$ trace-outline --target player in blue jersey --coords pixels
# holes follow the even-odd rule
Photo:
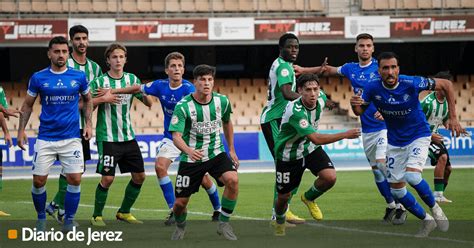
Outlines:
[[[86,76],[83,72],[67,67],[66,62],[69,56],[68,43],[64,37],[60,36],[51,39],[48,48],[48,57],[51,62],[50,66],[34,74],[30,79],[26,96],[21,109],[17,141],[20,148],[26,150],[25,144],[29,141],[25,132],[25,128],[32,112],[35,100],[39,95],[42,107],[38,137],[34,147],[35,151],[33,161],[33,175],[32,198],[38,217],[37,230],[42,231],[46,230],[46,216],[45,207],[47,198],[45,185],[47,180],[50,168],[58,156],[66,176],[68,184],[65,199],[65,205],[64,230],[69,231],[73,226],[73,220],[79,204],[81,176],[84,168],[84,162],[79,124],[79,99],[82,95],[84,106],[83,111],[86,118],[86,124],[83,134],[87,140],[91,138],[92,132],[92,101]]]
[[[441,231],[447,231],[449,227],[448,219],[435,201],[433,194],[427,182],[423,179],[421,174],[426,160],[431,139],[431,132],[418,99],[419,93],[424,90],[442,90],[446,95],[449,111],[449,118],[446,123],[447,128],[452,130],[453,134],[459,135],[462,130],[456,117],[454,90],[452,84],[449,80],[434,78],[428,78],[413,76],[399,75],[398,57],[393,52],[384,52],[379,55],[378,60],[380,77],[369,81],[361,94],[354,95],[351,99],[351,104],[355,115],[362,115],[372,102],[385,121],[386,122],[388,143],[387,150],[387,178],[391,188],[392,195],[410,212],[423,221],[423,225],[416,236],[425,237],[438,226]],[[412,186],[417,192],[420,197],[431,210],[433,217],[425,212],[423,208],[406,188],[406,183]]]
[[[172,52],[165,57],[165,72],[169,77],[166,79],[159,79],[145,85],[138,86],[133,86],[121,89],[113,89],[111,92],[115,94],[130,94],[142,92],[147,95],[151,95],[157,97],[160,101],[164,115],[164,137],[161,144],[158,149],[158,154],[155,161],[155,169],[158,179],[159,184],[170,211],[165,221],[165,225],[170,225],[174,224],[174,218],[172,208],[175,201],[175,197],[172,183],[168,175],[168,170],[171,164],[182,153],[173,143],[171,134],[168,130],[175,106],[183,97],[195,91],[194,85],[190,82],[183,79],[185,60],[185,56],[178,52]],[[213,206],[214,212],[212,216],[212,221],[218,221],[221,205],[219,199],[218,191],[216,186],[211,180],[208,174],[203,179],[201,186],[207,191],[210,200]]]
[[[377,111],[373,104],[370,104],[365,112],[360,116],[362,128],[362,139],[365,153],[372,170],[377,188],[386,201],[387,205],[383,219],[386,222],[396,224],[404,224],[406,217],[406,212],[400,204],[396,203],[390,192],[390,187],[386,178],[386,166],[387,132],[386,127],[384,122],[374,118],[375,111]],[[295,65],[295,72],[300,73],[306,72],[316,73],[321,71],[324,75],[331,76],[344,76],[350,80],[354,93],[363,90],[368,81],[379,77],[377,60],[372,57],[375,48],[372,35],[363,32],[356,37],[355,51],[358,57],[358,62],[350,62],[338,67],[328,66],[325,60],[321,67],[303,68]]]

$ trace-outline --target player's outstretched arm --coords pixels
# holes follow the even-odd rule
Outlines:
[[[448,105],[449,118],[447,121],[446,126],[451,132],[452,136],[456,135],[458,138],[462,131],[462,127],[461,127],[457,118],[456,110],[455,105],[455,95],[453,86],[451,81],[449,80],[438,78],[434,78],[435,82],[435,90],[443,90],[446,96],[446,98]]]
[[[357,128],[355,129],[351,129],[344,132],[337,133],[331,134],[323,134],[314,132],[306,136],[310,141],[317,145],[323,145],[333,143],[343,139],[353,139],[358,138],[361,134],[361,130]]]
[[[89,91],[86,95],[82,95],[83,102],[83,106],[82,110],[85,117],[85,126],[83,135],[86,140],[88,140],[93,137],[92,136],[92,122],[93,102],[92,97],[90,93]]]
[[[111,89],[111,93],[114,94],[131,94],[140,93],[141,91],[141,85],[133,85],[128,87],[116,89]]]
[[[0,123],[2,130],[4,134],[4,138],[8,147],[11,147],[13,143],[12,144],[12,139],[10,134],[8,128],[5,117],[4,117],[3,113],[0,112]]]
[[[285,85],[281,86],[281,89],[283,97],[287,100],[290,101],[297,99],[300,95],[292,90],[291,88],[291,84],[283,84]]]
[[[110,90],[107,90],[102,93],[104,94],[98,95],[94,95],[92,99],[93,106],[94,110],[98,105],[105,103],[118,104],[120,103],[120,99],[119,98],[116,94],[112,94]]]
[[[297,76],[305,73],[312,73],[317,74],[323,76],[333,76],[338,75],[337,72],[337,67],[330,66],[327,62],[328,58],[326,57],[321,66],[311,67],[302,67],[297,65],[293,65],[294,71]]]
[[[143,95],[143,101],[144,105],[146,105],[148,107],[152,107],[153,102],[152,97],[147,95]]]
[[[173,133],[172,131],[173,143],[179,150],[180,150],[188,155],[193,161],[197,161],[202,159],[203,155],[201,151],[197,150],[195,150],[187,145],[183,139],[182,137],[182,133],[174,131]]]
[[[224,134],[226,140],[229,148],[229,154],[237,170],[238,168],[240,163],[236,154],[234,144],[234,136],[233,125],[231,121],[227,121],[229,122],[223,122],[223,126]]]
[[[20,115],[18,132],[17,141],[18,145],[22,150],[26,150],[27,149],[23,146],[28,143],[28,139],[25,132],[25,128],[28,122],[31,115],[34,103],[37,97],[33,97],[27,94],[21,108],[21,112]]]
[[[4,117],[7,118],[11,116],[14,117],[18,118],[18,114],[22,113],[21,112],[20,110],[5,108],[4,107],[0,105],[0,113],[3,113]]]

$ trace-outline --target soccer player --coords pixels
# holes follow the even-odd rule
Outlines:
[[[441,90],[437,90],[427,95],[421,102],[421,106],[428,122],[432,133],[431,138],[431,142],[428,155],[431,161],[431,165],[435,166],[434,175],[434,193],[435,201],[439,203],[451,203],[452,201],[448,199],[443,195],[448,182],[452,169],[448,152],[444,144],[442,135],[438,133],[438,128],[442,125],[446,126],[446,122],[449,116],[448,108],[445,93]],[[433,77],[440,78],[451,80],[452,76],[447,72],[440,72]],[[466,133],[463,128],[462,133]]]
[[[63,229],[72,230],[74,216],[77,210],[80,198],[80,187],[81,177],[84,167],[84,162],[79,124],[79,96],[82,96],[84,106],[83,111],[86,118],[84,130],[82,134],[86,140],[90,140],[92,133],[92,125],[91,121],[92,109],[92,101],[86,76],[83,72],[67,67],[67,61],[69,54],[67,38],[60,36],[51,39],[48,48],[48,57],[52,64],[47,68],[35,73],[31,78],[29,82],[27,94],[21,108],[22,112],[20,116],[17,142],[19,147],[24,150],[28,139],[25,132],[25,128],[32,112],[32,108],[36,98],[40,96],[42,108],[40,116],[40,126],[35,148],[33,163],[33,179],[32,196],[34,205],[38,215],[37,230],[46,230],[46,190],[45,186],[51,165],[59,158],[68,183],[64,202],[65,213]]]
[[[431,133],[418,99],[419,92],[425,90],[441,90],[446,94],[449,112],[449,118],[446,123],[448,129],[452,130],[453,134],[459,135],[462,129],[456,118],[454,92],[452,84],[449,80],[434,78],[428,78],[413,76],[399,75],[398,57],[393,52],[384,52],[379,55],[378,60],[380,78],[370,81],[365,87],[362,94],[354,95],[351,99],[351,104],[355,115],[361,115],[367,108],[369,103],[373,103],[377,110],[383,117],[387,126],[388,145],[387,150],[387,178],[390,185],[392,194],[404,207],[418,218],[423,220],[423,224],[416,236],[425,237],[438,226],[441,231],[447,231],[449,227],[449,222],[443,211],[436,202],[428,184],[422,177],[423,166],[428,156],[428,150],[431,139]],[[406,183],[414,187],[420,197],[431,210],[433,217],[425,212],[423,208],[406,188]]]
[[[170,239],[175,240],[184,239],[187,211],[187,205],[192,194],[198,191],[204,175],[208,173],[217,180],[218,186],[226,186],[223,193],[217,233],[229,240],[237,240],[229,221],[236,205],[238,193],[238,178],[237,171],[239,163],[234,146],[233,128],[230,116],[232,112],[230,101],[226,96],[213,92],[215,73],[215,68],[207,65],[198,65],[193,69],[194,84],[197,91],[184,97],[175,107],[169,129],[172,134],[174,145],[181,151],[180,162],[176,179],[175,190],[176,199],[173,208],[176,224],[176,228]],[[220,134],[220,127],[223,126],[224,135],[228,145],[230,158],[225,151]]]
[[[159,184],[170,211],[165,221],[165,225],[171,225],[175,223],[172,209],[175,201],[174,189],[171,181],[168,175],[168,170],[171,164],[182,153],[173,143],[171,134],[168,129],[173,112],[176,105],[183,97],[195,91],[194,85],[190,82],[184,79],[183,76],[185,69],[185,56],[178,52],[172,52],[166,56],[164,61],[165,65],[165,72],[169,78],[154,81],[145,85],[137,85],[125,88],[111,90],[113,94],[122,93],[142,93],[146,95],[154,96],[160,101],[164,115],[164,137],[161,144],[158,149],[158,154],[155,161],[155,169],[158,179]],[[219,197],[217,187],[210,179],[207,173],[203,178],[202,186],[207,192],[210,200],[213,206],[214,212],[211,219],[214,221],[218,221],[220,205]]]
[[[87,49],[89,45],[88,34],[88,29],[80,24],[69,28],[69,35],[72,46],[72,52],[67,61],[68,66],[77,70],[83,71],[86,75],[86,79],[90,82],[94,79],[102,74],[101,69],[98,64],[86,57]],[[64,197],[66,192],[67,184],[66,178],[64,173],[61,173],[59,179],[58,191],[53,199],[46,208],[46,212],[60,223],[61,223],[64,215]],[[84,170],[86,161],[91,160],[90,149],[90,145],[89,141],[82,137],[82,141],[84,161]],[[83,114],[81,114],[81,119],[80,123],[81,133],[85,122],[85,118]],[[78,103],[81,110],[83,106],[82,100]]]
[[[394,224],[404,224],[407,215],[401,204],[396,203],[390,192],[390,187],[386,177],[386,164],[387,132],[385,122],[375,119],[374,115],[377,111],[373,104],[370,104],[367,109],[360,117],[362,128],[362,139],[365,153],[371,167],[374,177],[376,185],[380,193],[384,198],[387,204],[383,221],[389,223],[393,221]],[[325,60],[321,67],[317,67],[305,68],[294,65],[296,73],[317,73],[324,66],[323,74],[329,76],[344,76],[350,80],[353,89],[355,93],[363,90],[369,80],[379,77],[377,60],[372,57],[375,48],[372,35],[363,32],[356,37],[355,51],[358,57],[358,62],[350,62],[338,67],[328,66]]]
[[[10,135],[4,114],[0,111],[0,123],[2,130],[4,134],[4,139],[8,147],[11,147],[13,143],[12,140],[11,135]],[[0,85],[0,106],[4,108],[4,109],[8,109],[8,103],[3,89]],[[3,153],[1,149],[0,150],[0,192],[2,188],[2,170],[3,170],[2,166],[3,158]],[[0,217],[4,217],[9,216],[11,215],[3,211],[0,211]]]
[[[93,215],[91,219],[91,224],[95,226],[105,226],[102,213],[107,199],[108,191],[114,180],[117,166],[118,164],[121,173],[131,172],[131,179],[126,188],[124,197],[121,206],[116,215],[116,219],[134,224],[139,224],[143,223],[135,218],[130,212],[132,206],[138,197],[145,178],[143,158],[134,134],[130,117],[130,110],[133,98],[136,98],[144,103],[147,107],[152,107],[152,100],[147,96],[140,94],[121,94],[116,98],[107,99],[103,96],[93,98],[94,106],[98,106],[98,112],[96,130],[96,137],[99,155],[99,159],[96,172],[102,175],[101,180],[97,186],[95,194],[95,203]],[[90,84],[94,93],[99,88],[123,88],[130,85],[140,85],[141,83],[139,78],[133,74],[124,72],[124,67],[127,61],[127,49],[121,44],[113,43],[106,48],[105,56],[109,70],[107,73],[93,80]]]
[[[261,128],[269,149],[274,159],[275,159],[274,146],[279,129],[283,113],[288,102],[299,97],[299,94],[295,92],[296,84],[296,79],[292,64],[296,61],[299,51],[299,40],[293,33],[286,33],[279,38],[279,56],[273,63],[269,72],[268,85],[268,100],[266,105],[263,109],[262,113],[260,117]],[[287,218],[288,226],[295,226],[291,224],[301,224],[306,221],[292,213],[288,207]],[[277,192],[275,187],[274,189],[272,221],[274,225],[275,218],[274,207],[277,197]],[[296,187],[292,193],[292,195],[297,193],[298,188]]]
[[[332,163],[326,152],[322,149],[321,145],[332,143],[346,138],[351,139],[360,137],[360,129],[352,129],[345,132],[330,134],[323,134],[317,133],[319,122],[323,113],[327,98],[324,92],[320,90],[318,77],[314,74],[302,74],[297,81],[297,89],[301,97],[288,103],[282,118],[281,128],[276,140],[275,146],[276,164],[276,182],[278,193],[278,197],[275,206],[276,217],[275,236],[285,236],[285,216],[288,201],[292,190],[299,186],[305,169],[309,169],[317,178],[311,188],[301,196],[301,200],[305,203],[314,219],[319,220],[323,218],[322,213],[314,201],[328,190],[333,187],[336,181],[336,172]]]

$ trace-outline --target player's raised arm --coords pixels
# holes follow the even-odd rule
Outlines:
[[[446,98],[448,105],[449,118],[446,123],[446,125],[447,129],[451,130],[451,134],[454,136],[455,134],[458,138],[462,132],[462,128],[459,123],[457,119],[455,104],[455,95],[453,86],[451,81],[446,79],[436,78],[434,78],[435,82],[435,90],[443,90],[446,96]]]
[[[34,103],[36,99],[36,96],[34,97],[27,94],[25,97],[24,101],[21,108],[21,112],[19,121],[19,125],[17,139],[18,146],[23,150],[27,149],[23,146],[28,143],[28,138],[25,132],[25,128],[28,122],[32,112]]]
[[[325,59],[321,65],[322,66],[310,67],[302,67],[298,65],[293,65],[294,70],[296,75],[298,76],[302,74],[313,73],[313,74],[317,74],[321,76],[333,76],[338,75],[337,71],[337,67],[332,66],[328,65],[327,61],[328,59],[326,56]]]

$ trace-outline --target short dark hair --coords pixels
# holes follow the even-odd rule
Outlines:
[[[299,40],[295,34],[291,33],[286,33],[282,35],[279,39],[279,48],[283,48],[283,47],[288,39],[296,39],[299,44]]]
[[[395,58],[397,60],[397,64],[399,64],[399,59],[397,55],[393,52],[382,52],[382,54],[381,52],[377,58],[378,63],[380,66],[380,61],[382,60]]]
[[[125,57],[127,57],[127,51],[126,47],[121,44],[117,43],[111,43],[106,49],[104,53],[105,58],[107,61],[107,59],[110,55],[115,49],[120,49],[124,51],[125,53]]]
[[[194,79],[196,79],[201,76],[208,75],[212,75],[213,78],[215,78],[216,69],[215,67],[204,64],[200,64],[202,65],[197,65],[193,70],[193,75]]]
[[[48,49],[51,49],[54,44],[64,44],[68,45],[68,42],[66,38],[62,36],[58,36],[54,37],[50,40],[48,45]]]
[[[449,69],[448,71],[441,71],[432,76],[433,78],[437,78],[446,79],[452,81],[453,77],[454,76],[450,73]]]
[[[81,25],[74,25],[76,26],[72,26],[69,30],[69,38],[72,40],[75,34],[80,33],[86,33],[87,37],[89,34],[88,30],[85,26]]]
[[[303,88],[306,83],[312,81],[314,81],[318,83],[319,86],[319,79],[317,75],[316,74],[308,73],[304,73],[306,74],[301,74],[298,78],[296,84],[297,88]]]
[[[185,62],[185,58],[184,55],[178,52],[170,52],[165,58],[165,68],[168,68],[169,64],[169,63],[171,59],[182,60],[184,66]]]
[[[373,41],[373,36],[367,33],[362,33],[358,35],[357,34],[356,41],[356,42],[360,40],[361,39],[369,39]]]

